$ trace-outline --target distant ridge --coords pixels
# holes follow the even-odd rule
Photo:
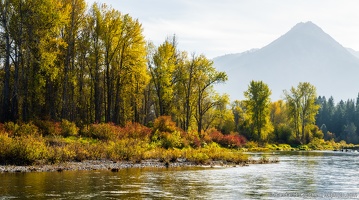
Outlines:
[[[272,100],[277,100],[281,98],[284,89],[289,90],[291,86],[295,86],[300,82],[309,82],[317,87],[317,94],[323,96],[333,96],[336,100],[352,98],[356,98],[359,91],[359,58],[355,56],[358,52],[345,48],[313,22],[302,22],[297,24],[285,34],[263,48],[249,51],[243,53],[226,55],[215,58],[214,63],[218,70],[227,72],[229,79],[227,83],[220,85],[216,88],[219,92],[230,94],[232,100],[239,99],[243,99],[243,92],[247,89],[248,85],[251,80],[261,80],[268,84],[272,92]]]

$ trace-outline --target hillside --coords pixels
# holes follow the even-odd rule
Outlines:
[[[285,34],[263,48],[251,50],[243,53],[226,55],[214,59],[215,66],[219,70],[227,72],[229,79],[227,83],[216,87],[219,92],[230,94],[232,100],[239,99],[243,99],[243,92],[247,89],[248,85],[251,80],[262,80],[267,83],[272,91],[272,99],[276,100],[281,98],[284,90],[296,85],[300,82],[309,82],[317,87],[317,91],[318,95],[333,96],[336,100],[352,98],[356,98],[359,91],[359,58],[355,56],[356,51],[352,50],[350,52],[319,27],[310,21],[305,23],[299,23]]]

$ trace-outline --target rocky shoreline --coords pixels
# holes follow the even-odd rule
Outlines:
[[[120,169],[133,168],[158,168],[181,167],[227,167],[248,166],[248,164],[239,164],[229,163],[221,161],[213,161],[209,163],[203,164],[197,164],[197,163],[179,159],[175,162],[162,162],[159,160],[151,159],[153,160],[144,160],[139,163],[135,163],[127,161],[122,161],[116,162],[108,160],[88,160],[80,162],[69,162],[57,164],[49,165],[40,165],[24,166],[4,165],[0,165],[0,173],[14,173],[37,172],[57,172],[68,171],[91,170],[110,170],[117,173]],[[253,161],[249,164],[268,164],[257,161]],[[267,163],[276,163],[280,161],[270,161]]]

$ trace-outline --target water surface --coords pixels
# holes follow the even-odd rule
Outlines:
[[[144,169],[123,169],[118,172],[104,171],[75,171],[53,172],[17,173],[6,173],[0,174],[0,199],[124,199],[280,199],[359,199],[359,179],[357,175],[359,167],[359,153],[337,152],[280,152],[275,154],[269,153],[267,157],[278,157],[281,162],[276,164],[252,165],[245,167],[221,168],[180,168],[158,169],[154,168]],[[258,158],[263,155],[252,154],[252,156]]]

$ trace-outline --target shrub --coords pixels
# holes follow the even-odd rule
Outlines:
[[[61,123],[61,133],[64,137],[73,136],[77,136],[79,131],[79,129],[74,122],[71,122],[67,120],[63,119]]]
[[[228,135],[224,135],[220,132],[216,130],[212,130],[209,134],[209,136],[212,140],[212,141],[217,143],[224,147],[231,148],[238,148],[240,147],[246,143],[246,139],[242,136],[237,133],[232,133]]]
[[[100,159],[104,159],[106,156],[106,151],[104,147],[107,144],[100,142],[98,143],[92,143],[87,145],[88,151],[90,154],[88,159],[96,160]]]
[[[182,148],[183,146],[183,141],[181,135],[182,134],[178,131],[175,131],[171,133],[165,132],[161,132],[157,130],[153,135],[151,139],[152,143],[153,144],[158,147],[162,147],[167,149],[170,148]]]
[[[99,124],[92,124],[87,128],[86,128],[82,131],[83,135],[97,139],[108,141],[106,140],[113,140],[117,138],[119,134],[120,130],[120,128],[111,123],[103,123]]]
[[[36,120],[34,123],[40,130],[42,134],[42,135],[46,136],[47,135],[51,135],[56,136],[61,135],[61,129],[60,124],[59,122],[55,122],[44,120]]]
[[[264,147],[272,151],[275,150],[279,150],[279,147],[275,144],[265,144]]]
[[[212,139],[209,133],[209,131],[201,131],[200,136],[200,137],[203,141],[204,143],[208,144],[212,142]]]
[[[3,132],[7,131],[5,129],[5,125],[1,123],[0,124],[0,133]]]
[[[50,148],[49,149],[47,161],[53,164],[63,162],[72,161],[74,160],[76,156],[76,152],[72,149],[71,149],[69,145],[64,145],[66,146],[54,146]]]
[[[157,147],[155,148],[149,149],[148,151],[144,152],[144,159],[156,159],[161,158],[162,154],[163,155],[165,151],[163,148]]]
[[[138,123],[135,123],[129,122],[124,127],[120,129],[120,133],[119,138],[134,138],[149,139],[150,135],[151,135],[152,129],[149,128]]]
[[[74,160],[79,162],[85,160],[90,159],[91,157],[91,152],[88,151],[89,148],[85,148],[89,146],[90,145],[86,145],[78,143],[73,143],[75,144],[70,145],[70,148],[75,154]]]
[[[251,141],[250,141],[246,143],[245,147],[249,149],[254,148],[258,148],[258,146],[259,146],[257,142]]]
[[[306,145],[301,145],[297,147],[299,148],[298,149],[303,151],[307,151],[311,149]]]
[[[181,132],[182,142],[183,146],[187,147],[190,146],[194,148],[197,148],[202,146],[202,142],[197,131],[188,131],[187,133],[185,132]]]
[[[178,158],[181,158],[182,157],[182,153],[181,150],[177,149],[172,149],[164,151],[159,155],[160,162],[164,162],[167,163],[172,162],[176,162]]]
[[[205,153],[199,151],[195,151],[188,159],[189,160],[196,163],[197,164],[207,164],[209,161],[209,156]]]
[[[199,150],[204,151],[205,151],[208,156],[212,159],[215,160],[219,160],[223,159],[223,155],[221,154],[226,150],[222,148],[217,144],[218,143],[213,142],[201,149]]]
[[[241,153],[237,152],[236,153],[232,153],[229,159],[227,159],[227,161],[232,162],[238,164],[243,163],[247,163],[249,158],[250,157],[246,154]]]
[[[168,149],[169,148],[181,148],[182,146],[182,139],[179,131],[175,131],[171,133],[163,133],[163,140],[162,145],[163,147]]]
[[[39,130],[38,127],[31,123],[23,124],[19,125],[14,123],[15,122],[8,122],[4,124],[4,128],[7,133],[9,133],[9,135],[13,137],[18,136],[34,135],[38,135],[39,134]]]
[[[0,164],[6,164],[6,162],[10,157],[11,159],[11,151],[13,143],[13,139],[10,137],[9,137],[7,133],[2,132],[1,134],[0,132]]]
[[[157,118],[154,123],[153,130],[156,131],[165,132],[169,132],[169,133],[173,132],[178,129],[177,128],[175,122],[173,122],[170,116],[161,116]]]
[[[107,154],[107,158],[114,160],[121,160],[132,161],[137,162],[142,160],[144,156],[144,152],[147,150],[146,145],[143,141],[135,139],[122,139],[124,140],[119,140],[115,142],[110,141],[107,145],[106,154]]]
[[[39,135],[39,130],[37,126],[36,126],[32,123],[29,123],[25,124],[21,124],[17,130],[16,129],[15,135],[18,136],[36,135]]]
[[[231,134],[229,135],[225,135],[220,142],[220,143],[223,147],[234,148],[238,148],[245,144],[246,139],[244,137],[237,134]]]
[[[25,136],[19,137],[14,138],[14,142],[11,150],[10,151],[11,157],[10,161],[11,163],[20,165],[23,164],[28,165],[32,164],[36,161],[44,159],[46,159],[48,155],[47,147],[45,142],[43,138],[41,137],[37,137],[29,135]]]
[[[278,146],[279,150],[284,150],[285,151],[292,150],[292,147],[290,145],[286,144],[279,144]]]
[[[339,144],[334,142],[334,140],[328,141],[323,140],[325,139],[313,138],[311,142],[308,144],[308,148],[312,149],[313,150],[329,150],[340,149],[340,145]]]
[[[5,131],[9,133],[10,136],[16,135],[15,134],[18,129],[19,129],[19,125],[13,122],[6,122],[5,124],[4,122],[4,127]]]
[[[223,135],[222,133],[217,130],[213,129],[215,130],[212,130],[209,134],[210,137],[212,141],[218,143],[218,144],[222,141],[224,136]]]

